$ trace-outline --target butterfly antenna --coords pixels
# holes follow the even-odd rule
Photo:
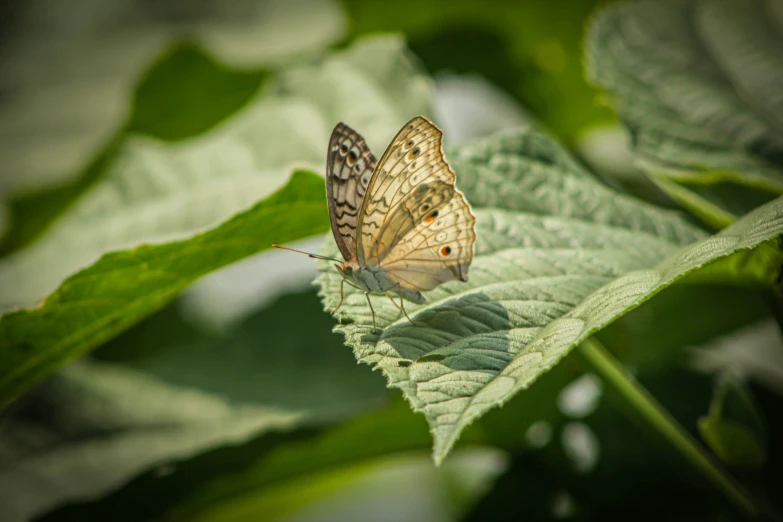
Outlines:
[[[275,248],[286,250],[306,255],[312,258],[317,259],[332,261],[339,263],[341,263],[341,261],[334,258],[319,255],[305,252],[287,247],[275,244],[270,245]]]

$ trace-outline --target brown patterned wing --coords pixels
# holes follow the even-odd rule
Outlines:
[[[390,144],[380,161],[370,182],[359,218],[357,241],[358,260],[361,266],[378,265],[390,277],[404,287],[413,290],[429,290],[444,282],[455,279],[466,281],[475,243],[475,218],[467,201],[455,185],[457,177],[445,159],[442,149],[442,132],[426,118],[419,116],[407,123]]]
[[[330,139],[327,156],[326,175],[326,188],[331,226],[335,240],[345,260],[350,261],[356,259],[356,233],[358,225],[358,214],[361,208],[366,190],[377,162],[363,138],[354,130],[341,122],[335,126]]]

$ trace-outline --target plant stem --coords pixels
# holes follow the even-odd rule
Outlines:
[[[747,491],[722,468],[707,452],[622,366],[605,348],[602,344],[593,338],[589,338],[579,346],[579,351],[593,367],[650,425],[705,477],[728,497],[748,516],[756,518],[759,514],[759,508],[757,503]]]

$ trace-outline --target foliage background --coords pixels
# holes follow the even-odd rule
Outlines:
[[[360,131],[378,154],[401,124],[416,113],[430,114],[443,127],[449,156],[469,156],[475,143],[496,131],[532,126],[554,138],[575,156],[575,169],[594,181],[678,213],[690,240],[703,238],[777,195],[775,140],[733,154],[695,162],[686,153],[731,149],[738,141],[714,141],[708,123],[689,121],[685,131],[671,122],[683,117],[667,105],[666,52],[641,61],[657,72],[643,90],[626,77],[622,53],[585,54],[585,34],[592,15],[607,2],[492,2],[403,1],[392,3],[344,0],[158,2],[81,0],[67,4],[44,0],[4,6],[0,83],[0,151],[3,161],[0,208],[0,306],[4,312],[0,350],[4,409],[0,417],[0,520],[475,520],[687,517],[694,520],[742,516],[607,387],[580,354],[573,352],[524,391],[470,425],[439,469],[432,465],[432,439],[424,416],[414,413],[396,389],[386,389],[382,373],[356,363],[311,283],[318,269],[308,258],[262,250],[275,241],[320,250],[327,227],[320,172],[329,131],[341,119]],[[781,463],[783,352],[772,280],[780,267],[777,244],[770,239],[757,256],[736,259],[709,282],[673,285],[599,332],[597,337],[694,437],[700,438],[764,504],[780,510]],[[698,33],[671,25],[684,2],[650,10],[648,19],[680,36]],[[712,159],[752,175],[708,176]],[[621,30],[607,25],[592,29],[610,43]],[[683,82],[681,94],[715,85]]]

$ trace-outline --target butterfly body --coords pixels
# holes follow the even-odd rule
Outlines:
[[[417,116],[409,121],[397,134],[387,148],[380,160],[376,160],[363,138],[355,131],[343,123],[338,123],[332,133],[327,154],[326,188],[332,232],[344,260],[335,265],[342,277],[340,303],[331,313],[336,313],[343,301],[343,284],[347,283],[364,292],[373,315],[373,331],[375,331],[375,316],[369,294],[395,292],[400,298],[399,307],[410,321],[403,305],[403,299],[419,304],[426,302],[422,293],[450,280],[467,281],[475,240],[475,218],[466,199],[456,187],[456,176],[443,155],[441,130],[425,117]]]
[[[420,292],[403,287],[396,281],[392,279],[384,272],[380,266],[366,267],[363,269],[357,265],[353,266],[346,262],[335,265],[338,271],[345,280],[354,286],[366,293],[381,294],[391,291],[395,292],[402,297],[417,304],[423,304],[426,300]]]

